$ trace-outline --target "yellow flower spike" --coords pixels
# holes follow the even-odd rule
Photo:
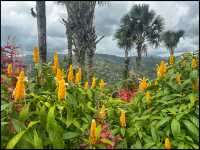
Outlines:
[[[158,86],[158,81],[156,79],[154,82],[155,87],[157,84]]]
[[[63,72],[59,69],[61,68],[57,68],[56,80],[59,81],[63,78]]]
[[[58,81],[58,99],[60,100],[64,100],[66,95],[66,94],[65,80],[64,79],[60,79],[62,80]]]
[[[176,82],[177,84],[181,84],[181,74],[177,73],[176,76]]]
[[[89,140],[90,144],[95,144],[97,139],[96,128],[96,123],[95,119],[93,119],[91,124],[90,133]]]
[[[152,98],[149,92],[146,92],[145,96],[147,104],[150,105],[152,101]]]
[[[172,55],[170,55],[169,62],[170,65],[174,64],[174,56]]]
[[[120,121],[120,125],[123,129],[126,125],[126,120],[125,115],[125,111],[121,110]]]
[[[12,64],[8,64],[7,71],[8,76],[11,76],[12,74]]]
[[[24,80],[25,76],[24,75],[24,71],[21,71],[20,76],[19,74],[18,80],[16,84],[15,91],[14,89],[13,94],[15,101],[20,100],[25,97],[25,89]]]
[[[73,70],[72,63],[69,68],[68,78],[68,82],[73,82],[74,78]]]
[[[197,66],[197,62],[195,58],[192,59],[192,64],[191,65],[194,70]]]
[[[84,89],[87,90],[89,87],[87,80],[84,85]]]
[[[198,80],[192,83],[192,91],[194,92],[198,92],[199,90],[199,78]]]
[[[167,139],[166,137],[165,142],[165,149],[171,149],[172,148],[171,143],[168,137]]]
[[[99,83],[99,85],[100,89],[104,89],[104,88],[106,84],[102,78]]]
[[[147,80],[144,76],[143,79],[140,81],[139,88],[142,92],[143,91],[148,87]]]
[[[161,61],[160,66],[157,67],[157,76],[160,77],[164,76],[165,75],[167,71],[167,67],[164,61]]]
[[[33,53],[33,60],[35,64],[39,63],[39,49],[36,47],[35,46]]]
[[[54,62],[52,68],[55,75],[57,71],[58,66],[59,68],[59,64],[58,55],[56,51],[54,54]]]
[[[91,87],[94,88],[96,87],[96,78],[94,76],[92,79],[92,83]]]
[[[103,119],[106,115],[106,109],[104,105],[102,105],[102,107],[99,113],[100,118]]]
[[[76,74],[75,84],[79,84],[81,80],[82,73],[81,68],[79,68],[77,73]]]

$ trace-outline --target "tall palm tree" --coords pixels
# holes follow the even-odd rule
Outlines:
[[[168,31],[164,32],[162,36],[162,40],[167,48],[169,48],[170,54],[170,55],[174,55],[174,50],[177,46],[179,41],[180,41],[180,38],[184,36],[184,31],[182,30],[178,30],[180,31],[175,32],[177,31]]]
[[[75,52],[75,57],[78,64],[83,70],[84,72],[86,53],[87,55],[87,77],[90,85],[90,82],[93,72],[92,68],[93,64],[93,58],[95,53],[96,47],[97,41],[96,43],[97,36],[95,31],[94,20],[94,13],[96,4],[103,4],[103,2],[91,1],[62,1],[59,3],[65,4],[67,10],[68,16],[68,21],[71,26],[70,31],[71,29],[72,35],[72,39],[75,49],[72,50]]]
[[[163,29],[163,24],[164,26],[163,19],[163,18],[158,15],[156,15],[155,11],[149,9],[149,5],[145,4],[141,4],[143,5],[135,5],[133,6],[128,14],[129,17],[128,22],[126,19],[126,23],[129,27],[132,32],[133,39],[135,39],[134,43],[135,43],[137,51],[137,55],[138,55],[136,59],[137,64],[140,65],[140,63],[143,51],[144,52],[146,52],[147,48],[148,43],[149,44],[156,47],[159,45],[160,41],[160,34]]]
[[[122,23],[119,29],[117,29],[117,30],[114,36],[115,36],[116,40],[117,38],[117,43],[119,47],[124,49],[124,55],[125,53],[124,62],[124,78],[127,79],[129,75],[128,76],[129,68],[129,51],[133,45],[134,38],[133,40],[132,38],[130,28],[125,24],[124,23],[128,18],[129,20],[129,16],[127,15],[126,15],[122,18],[121,23]]]
[[[45,1],[36,1],[36,14],[33,10],[33,8],[31,8],[31,13],[33,17],[37,17],[37,21],[38,37],[38,42],[40,54],[41,60],[42,58],[42,63],[46,63],[47,50],[46,41],[46,12]]]

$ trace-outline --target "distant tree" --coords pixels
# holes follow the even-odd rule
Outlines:
[[[41,58],[43,63],[46,63],[47,52],[46,39],[46,14],[45,1],[36,1],[36,14],[33,9],[34,8],[31,8],[31,12],[32,16],[37,18],[37,22],[38,36],[38,43],[39,47],[40,55]]]
[[[137,53],[137,59],[136,57],[137,66],[139,66],[141,61],[142,53],[145,52],[147,53],[147,45],[149,44],[156,47],[159,45],[161,39],[160,38],[160,34],[163,29],[163,24],[164,26],[163,19],[159,15],[157,16],[154,10],[150,10],[149,7],[149,5],[145,4],[141,4],[143,5],[135,5],[133,6],[128,14],[128,15],[127,19],[124,20],[124,24],[125,24],[130,28],[131,34],[134,40],[134,44],[136,45]]]
[[[125,24],[126,22],[129,18],[129,17],[130,16],[126,15],[122,18],[121,23],[122,23],[120,27],[121,28],[118,28],[115,34],[116,35],[114,35],[117,40],[117,43],[119,47],[124,49],[124,55],[125,53],[124,62],[124,78],[127,79],[129,75],[128,72],[129,74],[129,52],[132,46],[133,46],[133,41],[136,40],[132,38],[131,32],[129,27]]]
[[[167,48],[169,48],[170,54],[170,55],[174,55],[174,51],[177,46],[179,41],[180,41],[180,38],[184,36],[184,31],[182,30],[178,30],[180,31],[168,31],[164,32],[162,36],[162,40]]]

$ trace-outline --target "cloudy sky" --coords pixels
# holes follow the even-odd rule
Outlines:
[[[155,10],[156,13],[164,18],[165,24],[165,30],[178,30],[182,29],[186,31],[185,37],[181,39],[176,50],[176,56],[186,51],[191,51],[199,49],[199,2],[197,1],[138,1],[112,1],[109,5],[105,6],[96,6],[95,18],[96,30],[98,36],[105,35],[105,37],[97,46],[97,53],[111,54],[112,55],[123,56],[123,49],[119,49],[113,36],[120,23],[120,18],[129,12],[129,11],[133,5],[142,3],[149,4],[151,9]],[[36,19],[31,16],[30,12],[30,8],[35,7],[35,1],[1,1],[1,42],[3,45],[6,39],[7,39],[8,35],[16,37],[16,42],[20,45],[22,49],[22,53],[31,54],[33,47],[37,45],[37,23]],[[65,7],[61,5],[57,5],[57,3],[49,0],[46,4],[47,30],[47,45],[48,51],[52,51],[67,52],[66,48],[67,46],[67,39],[65,33],[65,29],[64,25],[60,23],[61,17],[66,17],[67,15]],[[168,52],[166,48],[162,45],[156,49],[149,46],[148,49],[148,55],[168,56]],[[131,52],[131,55],[136,55],[134,48]]]

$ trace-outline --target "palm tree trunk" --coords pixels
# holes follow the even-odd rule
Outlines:
[[[172,48],[170,48],[170,55],[174,55],[174,49]]]
[[[38,36],[38,42],[40,54],[41,60],[42,58],[42,63],[46,63],[46,57],[47,53],[46,44],[46,18],[45,1],[36,1],[36,6],[37,16],[37,20]]]
[[[137,67],[139,67],[141,64],[141,47],[143,47],[139,44],[137,47],[137,54],[138,56],[136,58]]]
[[[91,49],[87,51],[87,76],[88,84],[91,85],[91,81],[93,74],[93,62],[94,50]]]
[[[68,30],[67,32],[68,46],[68,54],[69,64],[72,64],[72,35],[71,31]]]
[[[129,65],[129,61],[128,54],[128,50],[126,47],[125,52],[125,56],[124,60],[125,66],[124,74],[124,78],[127,79],[129,75],[128,73],[129,71],[129,67],[128,69]]]

